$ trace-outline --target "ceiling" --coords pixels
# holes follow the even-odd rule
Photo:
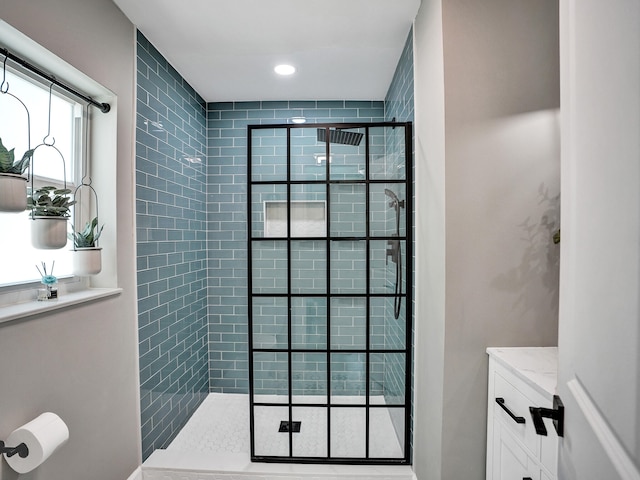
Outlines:
[[[132,22],[206,101],[307,100],[384,100],[413,21],[420,5],[420,0],[180,0],[113,0]],[[274,73],[273,66],[284,63],[293,64],[297,70],[293,76],[281,77]]]

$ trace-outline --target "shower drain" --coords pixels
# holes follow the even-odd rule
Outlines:
[[[290,422],[286,421],[281,421],[280,424],[278,432],[289,432],[290,430]],[[301,428],[301,421],[295,421],[291,422],[292,427],[291,430],[294,433],[299,433]]]

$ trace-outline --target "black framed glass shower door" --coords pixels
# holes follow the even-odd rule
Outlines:
[[[386,122],[365,124],[252,125],[248,127],[248,175],[249,361],[251,456],[253,461],[398,464],[408,463],[411,413],[411,324],[412,234],[411,123]]]

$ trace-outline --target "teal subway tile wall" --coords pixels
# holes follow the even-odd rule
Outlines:
[[[409,121],[414,123],[414,80],[413,57],[413,28],[409,33],[391,84],[385,99],[385,116],[387,120],[395,119],[402,122]],[[390,361],[385,376],[385,384],[390,385],[402,381],[401,385],[405,384],[403,378],[405,374],[402,363]],[[386,326],[387,329],[391,328],[394,330],[387,330],[386,335],[391,341],[399,345],[404,341],[405,333],[400,327],[404,327],[404,320],[401,324]],[[412,420],[409,425],[410,431],[409,439],[413,440],[413,408],[414,389],[413,374],[414,370],[412,367],[411,396]],[[400,439],[402,431],[402,419],[398,418],[397,413],[391,412],[392,420]],[[410,297],[415,304],[415,268],[413,268],[414,275],[412,279],[412,291]],[[412,339],[415,339],[415,316],[411,319],[412,331]],[[393,403],[393,399],[385,395],[385,400],[389,403]],[[412,346],[412,366],[414,362],[414,346]],[[415,230],[411,234],[410,238],[415,239]],[[413,449],[411,444],[409,451],[412,456]],[[407,212],[415,217],[414,212]],[[412,221],[413,229],[416,221]],[[415,200],[411,203],[415,206]],[[415,307],[411,311],[415,313]],[[413,258],[408,260],[413,262]]]
[[[210,320],[210,387],[212,392],[249,393],[247,337],[248,332],[247,249],[247,125],[288,124],[291,117],[305,117],[311,123],[381,122],[384,118],[384,101],[266,101],[262,102],[229,102],[208,104],[209,154],[209,193],[208,198],[210,234],[209,288]],[[283,129],[253,129],[252,180],[267,181],[286,179],[286,133]],[[254,242],[252,280],[254,293],[287,293],[287,244]],[[297,293],[305,293],[324,283],[325,261],[324,242],[293,241],[292,266]],[[311,165],[306,159],[326,153],[324,147],[318,143],[315,129],[302,129],[292,135],[291,150],[294,180],[305,181],[322,180],[327,171],[322,159]],[[275,209],[277,202],[286,202],[286,188],[281,185],[258,185],[251,200],[252,236],[262,236],[265,228],[264,213],[265,200],[271,201]],[[286,391],[287,362],[277,356],[259,364],[268,364],[273,370],[255,369],[255,384],[264,394]],[[351,247],[340,260],[351,262],[350,277],[333,278],[332,283],[344,293],[353,290],[364,291],[364,254]],[[258,342],[266,342],[268,332],[281,336],[280,345],[286,344],[286,306],[281,305],[274,324],[270,324],[264,315],[259,314]],[[322,186],[310,184],[292,185],[292,200],[310,202],[326,202],[326,190]],[[350,165],[353,148],[341,152],[336,148],[336,163],[332,165],[332,174],[344,178],[362,175]],[[305,370],[295,371],[294,381],[299,382],[302,377],[318,376],[316,368],[326,368],[326,357],[324,363],[300,361],[296,364]],[[326,312],[327,305],[318,305],[317,329],[325,329],[320,313]],[[317,331],[303,339],[301,335],[295,338],[305,342],[314,342],[321,334]],[[355,230],[354,222],[364,224],[364,217],[342,221]],[[336,188],[332,195],[355,195],[349,189],[343,192]],[[268,392],[266,385],[276,386],[276,391]],[[359,154],[364,166],[364,148]],[[282,274],[273,275],[274,269]]]
[[[207,284],[206,151],[206,113],[204,101],[175,71],[142,34],[138,33],[137,52],[136,209],[140,372],[143,457],[168,444],[208,393]]]

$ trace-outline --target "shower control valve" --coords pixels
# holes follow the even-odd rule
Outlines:
[[[387,265],[390,257],[392,262],[397,264],[400,247],[400,243],[399,240],[387,240],[387,244],[385,264]]]

